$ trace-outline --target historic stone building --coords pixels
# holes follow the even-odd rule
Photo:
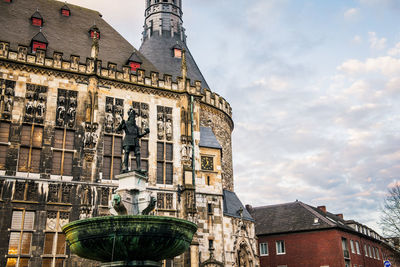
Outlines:
[[[182,0],[146,0],[145,24],[142,46],[138,51],[130,44],[95,11],[52,0],[0,0],[0,246],[0,266],[98,266],[98,262],[86,262],[70,253],[60,227],[70,221],[89,217],[109,215],[109,199],[118,182],[113,178],[120,173],[123,154],[121,146],[123,135],[116,130],[122,119],[127,117],[127,112],[131,107],[139,114],[137,121],[140,128],[150,128],[150,134],[141,140],[141,166],[148,170],[149,182],[148,187],[158,199],[154,214],[179,217],[197,222],[199,229],[188,252],[178,257],[164,262],[165,266],[258,266],[258,255],[253,220],[234,192],[233,183],[231,135],[234,126],[229,103],[219,95],[211,91],[187,47],[185,32],[182,26]],[[131,163],[135,169],[135,159]]]

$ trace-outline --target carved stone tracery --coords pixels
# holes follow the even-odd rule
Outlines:
[[[37,85],[31,84],[27,84],[26,87],[25,112],[24,121],[27,122],[43,123],[45,116],[46,109],[47,93],[48,87],[46,86]]]
[[[123,99],[114,98],[110,97],[106,97],[105,116],[104,128],[106,133],[116,133],[115,131],[118,127],[122,121],[123,113],[124,113],[123,104]]]
[[[75,126],[76,116],[77,100],[77,96],[78,92],[69,90],[59,89],[58,90],[58,95],[56,115],[56,125],[60,127],[67,127],[72,128]]]
[[[11,115],[14,103],[15,91],[15,87],[16,83],[15,81],[7,80],[0,79],[0,96],[1,94],[0,101],[0,106],[1,118],[6,119],[11,119]]]
[[[172,107],[157,106],[157,134],[158,140],[162,140],[166,139],[168,141],[172,141],[173,137],[173,128],[172,111]]]

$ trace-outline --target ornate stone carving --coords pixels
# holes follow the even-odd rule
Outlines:
[[[35,85],[31,84],[27,84],[26,94],[25,107],[25,111],[24,122],[30,122],[43,123],[45,116],[46,109],[47,93],[48,88],[45,86]]]
[[[26,61],[27,56],[28,48],[24,46],[19,46],[18,49],[18,60],[25,61]]]
[[[62,64],[62,53],[54,52],[53,59],[54,59],[53,63],[53,67],[57,68],[61,68]]]
[[[78,92],[69,90],[58,89],[58,96],[56,114],[56,125],[60,127],[66,127],[73,128],[75,125],[76,118],[77,96]]]
[[[122,121],[123,111],[124,113],[123,104],[123,99],[114,98],[110,97],[106,97],[105,116],[104,129],[106,133],[116,133],[115,129],[116,130]]]
[[[169,107],[157,106],[157,135],[159,140],[163,140],[165,139],[168,141],[172,141],[173,135],[173,129],[172,112],[172,108]]]
[[[76,71],[78,70],[79,64],[79,57],[77,56],[71,56],[71,70]]]
[[[85,125],[84,145],[84,148],[87,149],[93,149],[97,146],[98,138],[98,134],[97,132],[98,128],[98,124],[96,123],[91,123],[87,122]]]
[[[4,119],[10,119],[11,117],[11,113],[13,108],[15,92],[15,81],[6,80],[0,79],[0,96],[1,94],[0,101],[0,111],[2,115],[0,116]]]
[[[8,56],[9,44],[4,42],[0,42],[0,56],[2,57],[6,57]]]
[[[59,191],[60,185],[58,184],[49,184],[48,193],[48,202],[58,202],[59,200]]]

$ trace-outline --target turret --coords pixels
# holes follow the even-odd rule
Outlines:
[[[155,34],[160,35],[169,35],[174,36],[178,35],[183,42],[185,38],[184,29],[182,26],[182,0],[146,0],[145,21],[143,36],[143,40],[150,38]]]

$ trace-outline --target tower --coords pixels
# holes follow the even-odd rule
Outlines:
[[[158,31],[158,35],[163,35],[178,36],[183,42],[185,38],[184,29],[182,26],[183,21],[182,20],[182,0],[146,0],[145,21],[143,36],[144,41],[152,36]]]
[[[156,68],[160,71],[160,75],[166,74],[171,75],[174,81],[182,75],[181,66],[182,54],[183,48],[186,52],[187,78],[190,79],[192,84],[196,81],[202,81],[202,88],[209,88],[207,83],[196,63],[187,46],[185,30],[183,24],[182,0],[146,0],[145,18],[142,44],[139,50],[145,57],[151,61]]]

